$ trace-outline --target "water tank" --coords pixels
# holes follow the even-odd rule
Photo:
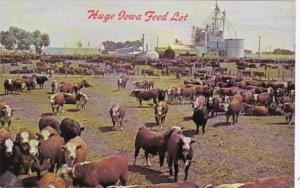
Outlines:
[[[225,54],[227,58],[243,58],[244,56],[244,39],[225,39]]]

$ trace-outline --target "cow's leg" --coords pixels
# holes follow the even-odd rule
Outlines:
[[[234,112],[232,115],[232,125],[236,124],[235,123],[236,115]]]
[[[151,166],[151,162],[150,164],[148,153],[149,154],[146,150],[145,152],[145,157],[147,162],[147,166],[151,167],[149,166]]]
[[[169,171],[169,175],[172,176],[173,174],[172,165],[173,161],[172,157],[169,157],[168,155],[168,163]]]
[[[236,124],[238,122],[238,118],[239,114],[238,112],[236,115]]]
[[[8,130],[11,131],[11,120],[9,120],[8,123]]]
[[[139,153],[141,146],[140,145],[136,143],[135,146],[135,152],[134,157],[134,161],[133,165],[136,166],[136,163],[137,157]]]
[[[190,161],[186,161],[185,166],[185,176],[184,180],[186,181],[187,179],[189,167],[191,166],[191,162]]]
[[[55,114],[54,110],[56,109],[54,108],[56,107],[52,106],[52,113]]]
[[[177,182],[178,172],[178,160],[175,160],[174,163],[174,181]]]
[[[197,134],[199,134],[199,126],[200,125],[196,124],[197,128],[196,129]]]
[[[202,126],[202,130],[203,134],[205,134],[205,130],[206,122],[204,122]]]
[[[226,114],[226,122],[228,125],[229,121],[229,115]]]
[[[164,158],[165,155],[164,152],[160,152],[159,155],[160,169],[161,172],[163,170]]]
[[[139,100],[140,106],[142,106],[142,99],[140,97]]]
[[[123,129],[123,123],[122,125],[123,119],[121,119],[119,123],[120,130],[122,131]]]

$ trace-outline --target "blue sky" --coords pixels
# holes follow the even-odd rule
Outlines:
[[[0,30],[6,30],[11,26],[16,26],[31,31],[38,29],[49,34],[52,47],[70,47],[75,46],[76,41],[81,40],[85,47],[89,41],[91,46],[98,47],[104,40],[113,40],[120,41],[140,39],[143,32],[146,37],[146,41],[150,46],[156,44],[156,36],[159,35],[159,43],[162,47],[173,43],[175,38],[182,40],[186,44],[191,43],[191,33],[193,25],[201,26],[205,20],[212,11],[216,1],[169,1],[165,0],[147,1],[71,1],[36,1],[32,0],[28,1],[8,1],[0,0]],[[295,44],[295,1],[218,1],[219,7],[226,11],[227,17],[237,32],[239,38],[245,38],[245,48],[256,50],[258,43],[258,35],[262,36],[262,49],[286,48],[294,50]],[[144,14],[147,10],[152,10],[162,14],[167,11],[171,14],[178,10],[181,14],[189,14],[187,21],[183,22],[169,22],[119,21],[115,20],[104,23],[100,21],[91,20],[87,20],[89,8],[99,10],[104,13],[112,13],[117,14],[122,10],[131,13]]]

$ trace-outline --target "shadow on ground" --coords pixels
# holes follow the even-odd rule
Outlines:
[[[172,183],[174,182],[170,177],[166,175],[162,175],[161,172],[141,166],[129,166],[129,171],[138,173],[144,176],[145,176],[145,178],[153,184],[164,183]]]

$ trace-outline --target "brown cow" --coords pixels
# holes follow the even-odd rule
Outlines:
[[[62,113],[63,111],[64,113],[63,108],[65,101],[64,97],[64,93],[59,92],[59,93],[52,95],[48,98],[50,98],[50,102],[52,109],[53,114],[58,114],[59,112],[59,107],[61,107],[62,111]],[[55,113],[55,109],[56,107],[56,111]]]
[[[60,122],[57,120],[50,116],[43,116],[39,121],[39,129],[40,131],[48,126],[52,127],[55,131],[56,130],[59,135],[60,133]]]
[[[87,80],[82,80],[81,82],[77,83],[61,83],[61,87],[60,85],[59,90],[60,92],[71,93],[75,92],[75,95],[81,88],[86,87],[91,87],[93,86],[86,81]]]
[[[86,161],[87,157],[88,149],[86,142],[79,136],[76,137],[70,140],[63,146],[62,147],[65,151],[65,158],[66,164],[70,167],[72,167],[74,164]]]
[[[159,154],[160,165],[161,171],[164,162],[164,158],[166,150],[168,140],[170,137],[172,133],[182,133],[182,128],[181,128],[177,126],[173,126],[168,130],[164,132],[155,132],[148,128],[144,127],[142,127],[138,130],[135,141],[135,151],[134,158],[135,156],[134,165],[136,165],[136,160],[138,155],[141,148],[143,148],[145,152],[145,156],[147,163],[148,166],[151,166],[148,156],[148,154],[156,155]]]
[[[146,89],[148,89],[149,90],[154,88],[154,81],[152,80],[144,80],[144,85],[145,83]]]
[[[126,76],[122,76],[124,77],[120,77],[120,80],[119,78],[117,82],[118,88],[118,90],[123,89],[125,89],[128,81],[130,79]]]
[[[185,175],[184,180],[186,181],[187,179],[189,167],[191,166],[191,164],[193,156],[193,150],[192,145],[195,141],[188,137],[183,136],[182,134],[172,133],[172,134],[169,140],[168,139],[167,150],[168,157],[167,159],[168,161],[169,173],[171,177],[173,174],[173,167],[172,167],[174,164],[174,180],[177,181],[178,171],[178,160],[182,160],[184,162],[185,166]]]
[[[116,156],[111,156],[96,160],[95,161],[79,163],[75,164],[72,168],[64,166],[65,170],[61,168],[61,174],[67,176],[71,173],[71,178],[75,180],[80,186],[89,187],[106,187],[112,185],[116,185],[118,181],[123,186],[127,185],[128,179],[128,163],[125,157],[118,155],[114,155]]]
[[[185,99],[194,100],[196,92],[194,87],[192,88],[179,88],[178,92],[180,93],[180,99],[183,104],[185,103]]]
[[[117,127],[119,127],[121,131],[122,129],[123,131],[123,120],[125,116],[125,107],[123,105],[119,104],[116,104],[112,106],[109,112],[112,120],[114,130],[117,122]]]
[[[136,89],[132,91],[129,96],[134,97],[136,97],[139,101],[141,107],[142,105],[142,101],[145,100],[147,101],[153,99],[153,103],[155,104],[157,103],[157,99],[159,94],[159,90],[158,89],[144,90]]]
[[[61,148],[65,144],[64,139],[58,135],[54,135],[47,140],[43,141],[40,142],[39,149],[39,157],[43,165],[45,163],[50,159],[50,165],[51,163],[50,171],[54,172],[56,166],[57,170],[59,168],[65,163],[64,152]],[[38,177],[40,177],[40,175],[41,171],[39,169],[38,171]]]
[[[268,109],[264,106],[258,106],[250,105],[246,104],[244,107],[244,110],[246,115],[255,116],[266,116],[268,113]]]
[[[259,104],[268,105],[271,101],[271,97],[269,93],[267,92],[263,92],[265,93],[258,94],[254,94],[254,100],[257,105],[257,103]]]
[[[294,116],[295,112],[295,104],[293,103],[284,103],[283,106],[284,114],[287,124],[288,122],[290,126],[292,123],[292,117]]]
[[[232,124],[235,125],[233,124],[237,123],[239,114],[241,110],[242,106],[241,101],[238,99],[234,99],[228,103],[225,103],[224,105],[224,109],[226,116],[226,120],[227,124],[229,121],[229,117],[232,116],[233,121]]]

